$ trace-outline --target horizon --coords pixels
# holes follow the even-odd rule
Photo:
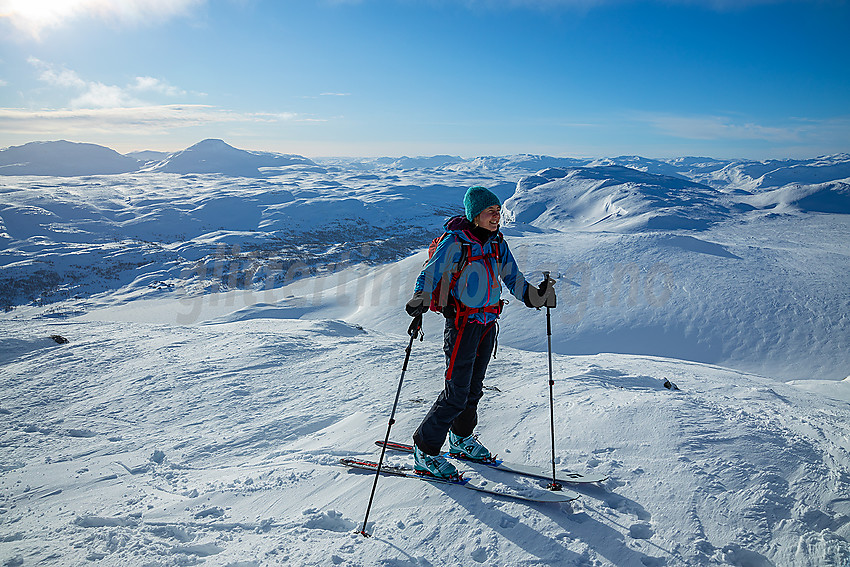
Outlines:
[[[709,156],[715,159],[806,159],[850,151],[850,80],[843,71],[850,49],[842,34],[850,20],[850,4],[841,0],[812,3],[795,0],[526,0],[409,3],[399,0],[313,0],[301,3],[272,3],[259,0],[176,0],[167,4],[150,0],[68,0],[62,3],[27,0],[0,0],[0,147],[63,139],[103,145],[124,154],[136,151],[180,151],[204,139],[219,138],[238,148],[321,157],[550,155],[593,158],[633,155],[662,159],[687,156]]]
[[[389,155],[385,154],[367,155],[310,155],[293,152],[276,152],[272,150],[260,150],[256,148],[238,147],[221,138],[205,138],[182,148],[170,150],[155,150],[148,148],[136,149],[125,152],[121,152],[114,148],[95,142],[63,139],[59,140],[34,140],[20,144],[0,147],[0,152],[13,148],[17,148],[32,144],[42,144],[60,142],[79,144],[94,145],[110,149],[124,156],[128,156],[134,153],[153,152],[172,155],[188,149],[203,142],[211,140],[220,141],[237,150],[253,152],[263,152],[289,154],[316,160],[327,159],[341,159],[362,160],[387,158],[394,159],[414,159],[438,157],[446,157],[455,158],[465,161],[481,158],[504,158],[524,155],[542,157],[595,160],[635,157],[650,160],[660,161],[689,158],[698,159],[709,159],[721,161],[755,162],[784,161],[790,160],[801,161],[835,157],[850,154],[846,152],[839,152],[795,158],[786,156],[782,157],[758,159],[745,156],[740,156],[728,158],[706,155],[680,155],[665,157],[659,157],[635,154],[603,155],[590,156],[586,155],[561,155],[539,154],[524,152],[509,154],[486,154],[465,156],[445,153],[437,154],[405,154]]]

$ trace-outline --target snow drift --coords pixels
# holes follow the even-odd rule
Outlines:
[[[550,168],[523,179],[518,183],[516,193],[505,202],[505,217],[518,223],[556,230],[608,230],[623,231],[646,230],[700,230],[728,217],[729,211],[718,198],[716,192],[709,187],[679,178],[641,172],[634,169],[618,166],[599,166],[568,169]]]

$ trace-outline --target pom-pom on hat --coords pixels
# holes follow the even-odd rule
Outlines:
[[[463,200],[466,218],[471,222],[485,209],[494,205],[501,206],[501,202],[497,196],[483,186],[475,186],[468,189]]]

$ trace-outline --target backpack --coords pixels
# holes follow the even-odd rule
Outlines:
[[[498,265],[500,261],[499,250],[499,236],[491,241],[490,252],[479,256],[470,257],[471,244],[463,240],[458,240],[461,247],[461,257],[451,270],[451,276],[447,286],[443,286],[444,277],[441,276],[434,288],[431,295],[429,309],[443,314],[445,308],[452,302],[461,303],[450,295],[450,290],[454,287],[462,272],[471,260],[478,260],[494,256]],[[428,260],[430,260],[438,246],[450,233],[444,232],[439,236],[433,239],[429,246],[428,253]]]

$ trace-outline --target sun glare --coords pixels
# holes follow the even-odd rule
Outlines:
[[[0,18],[6,19],[16,28],[36,38],[45,30],[62,26],[76,18],[88,16],[127,23],[156,20],[186,13],[192,7],[203,4],[204,0],[39,0],[0,0]]]
[[[66,21],[74,16],[85,4],[90,3],[85,0],[7,0],[2,3],[2,13],[4,18],[8,18],[14,26],[37,37],[43,29],[60,26]]]

